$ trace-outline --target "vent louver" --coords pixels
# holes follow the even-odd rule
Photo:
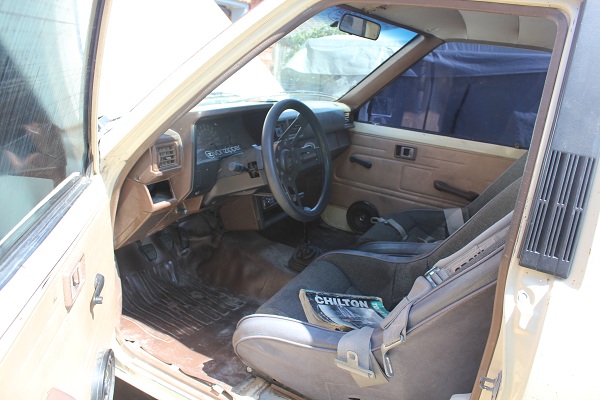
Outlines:
[[[346,126],[354,124],[353,123],[351,113],[347,111],[347,112],[344,113],[345,124]]]
[[[156,149],[157,155],[157,159],[158,157],[157,164],[160,171],[165,170],[179,165],[178,163],[176,149],[174,144],[168,144],[170,145],[161,146]]]
[[[521,264],[530,268],[566,278],[570,272],[573,253],[580,228],[581,220],[589,190],[590,181],[594,165],[594,158],[553,150],[544,168],[542,179],[543,185],[539,187],[534,200],[533,211],[528,222],[524,246],[521,256]]]

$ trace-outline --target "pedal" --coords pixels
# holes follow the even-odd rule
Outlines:
[[[178,231],[180,242],[180,244],[183,251],[189,247],[189,237],[185,229],[181,227],[178,227]]]
[[[151,262],[157,259],[158,254],[156,248],[151,244],[142,245],[141,241],[137,241],[138,249],[146,258],[149,262]]]

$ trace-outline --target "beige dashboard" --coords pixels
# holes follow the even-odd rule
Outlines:
[[[268,183],[262,173],[261,138],[263,122],[272,103],[254,103],[231,106],[216,105],[202,109],[192,110],[173,124],[140,158],[129,173],[121,189],[114,227],[114,247],[118,248],[158,232],[182,218],[210,207],[224,205],[224,210],[228,210],[228,203],[237,204],[233,208],[239,211],[240,201],[251,208],[265,202],[265,194],[269,196]],[[308,104],[317,116],[326,132],[331,153],[334,157],[349,145],[347,117],[349,113],[348,107],[339,103],[325,102],[313,102]],[[231,168],[231,164],[244,166],[243,170],[237,171]],[[281,115],[280,123],[287,123],[290,117]],[[259,223],[248,226],[259,229],[264,225]],[[245,201],[243,196],[250,196],[252,201]],[[239,229],[238,225],[231,225],[231,229]],[[272,207],[270,202],[265,208]]]
[[[191,181],[193,153],[192,139],[190,135],[180,135],[171,129],[164,134],[137,162],[123,184],[121,191],[115,223],[115,249],[159,231],[189,213],[199,211],[202,199],[202,195],[185,201],[191,189]]]

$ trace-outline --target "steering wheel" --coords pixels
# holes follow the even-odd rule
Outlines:
[[[332,177],[332,163],[329,149],[324,131],[319,121],[310,108],[300,101],[292,99],[287,99],[274,104],[268,113],[264,123],[262,134],[262,157],[267,180],[274,197],[285,212],[291,217],[302,222],[307,222],[316,218],[325,210],[330,197]],[[298,190],[296,182],[300,173],[322,164],[323,179],[320,196],[315,206],[311,208],[302,205],[302,195]],[[285,110],[294,110],[299,114],[275,142],[275,134],[276,126],[281,115]],[[309,131],[309,126],[314,134],[314,140],[306,142]]]

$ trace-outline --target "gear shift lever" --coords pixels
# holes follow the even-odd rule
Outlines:
[[[296,249],[291,257],[288,262],[288,267],[293,270],[299,272],[303,270],[318,256],[324,252],[321,249],[315,246],[310,242],[308,232],[308,227],[306,221],[303,224],[303,243],[298,247]]]

